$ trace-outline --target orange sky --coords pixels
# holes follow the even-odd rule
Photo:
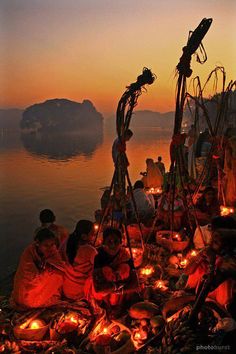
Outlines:
[[[158,78],[157,80],[139,100],[138,109],[149,109],[159,111],[174,110],[175,88],[174,70],[181,53],[181,49],[186,43],[188,31],[195,29],[203,17],[213,17],[213,23],[203,42],[208,56],[208,61],[203,66],[194,62],[191,64],[195,75],[199,75],[204,82],[208,74],[217,64],[224,65],[227,73],[227,80],[236,79],[236,43],[234,38],[236,18],[236,0],[228,0],[119,0],[0,0],[0,47],[2,51],[0,63],[0,107],[23,107],[52,98],[66,98],[80,102],[84,99],[90,99],[99,111],[107,116],[115,111],[119,99],[127,85],[135,80],[145,66],[151,68]]]

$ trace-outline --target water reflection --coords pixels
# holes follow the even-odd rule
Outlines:
[[[61,133],[40,133],[30,134],[22,133],[21,138],[24,148],[32,154],[40,155],[41,157],[58,160],[68,160],[73,157],[80,155],[84,155],[87,157],[91,157],[95,151],[103,142],[103,134],[102,130],[94,133],[89,132]]]

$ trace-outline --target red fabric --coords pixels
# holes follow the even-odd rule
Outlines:
[[[59,240],[60,245],[61,244],[68,238],[69,234],[68,230],[64,227],[60,225],[52,224],[49,227],[49,229],[53,231],[55,233]]]
[[[61,295],[61,290],[63,279],[64,264],[58,252],[53,255],[50,259],[44,260],[38,254],[35,244],[32,244],[26,248],[21,257],[20,261],[14,280],[14,286],[12,294],[12,304],[24,309],[25,308],[30,308],[47,307],[52,305],[58,303]],[[42,264],[44,264],[44,268],[40,269]]]
[[[96,249],[92,246],[88,244],[79,246],[76,256],[72,265],[69,263],[66,254],[66,241],[61,248],[61,252],[62,256],[66,261],[65,267],[65,271],[63,285],[63,292],[65,296],[69,299],[77,300],[84,297],[84,290],[85,284],[88,278],[92,276],[93,269],[94,263],[94,259],[97,253]]]
[[[129,279],[130,273],[130,267],[127,263],[130,259],[130,255],[126,249],[122,247],[119,252],[115,259],[111,262],[109,266],[105,266],[94,270],[94,275],[97,273],[99,276],[93,276],[93,280],[88,280],[85,286],[85,294],[87,294],[87,298],[89,301],[92,297],[97,300],[103,300],[107,301],[112,305],[116,305],[120,303],[123,297],[122,295],[114,293],[114,290],[111,284],[110,290],[102,290],[98,292],[95,291],[94,282],[99,282],[101,285],[101,289],[103,284],[111,283],[115,283],[113,285],[118,281],[124,281]]]
[[[60,245],[62,245],[64,241],[68,238],[69,234],[68,230],[64,227],[60,225],[55,224],[53,223],[51,224],[47,223],[49,224],[44,224],[36,229],[35,232],[35,236],[37,233],[37,232],[45,228],[47,228],[53,232],[57,238],[59,242]]]
[[[130,274],[130,268],[128,264],[126,263],[122,263],[122,264],[118,266],[117,271],[117,276],[118,280],[121,279],[119,280],[124,280],[129,278]]]
[[[107,267],[103,267],[102,270],[103,275],[106,280],[112,282],[116,281],[116,276],[111,267],[105,266]]]
[[[208,294],[208,296],[218,302],[220,305],[224,306],[231,302],[233,298],[233,290],[235,286],[235,281],[231,279],[228,279],[218,286],[215,290]],[[208,265],[203,261],[198,267],[193,274],[190,275],[187,282],[186,287],[193,288],[197,290],[200,284],[203,275],[207,273]],[[215,265],[219,267],[222,260],[221,257],[218,257]]]

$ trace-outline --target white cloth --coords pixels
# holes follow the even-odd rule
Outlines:
[[[138,188],[133,191],[134,199],[136,203],[138,212],[141,218],[142,217],[150,216],[154,215],[155,211],[155,203],[154,198],[152,194],[146,194],[144,190],[140,188]]]
[[[211,232],[209,229],[209,225],[203,225],[205,226],[200,226],[201,232],[202,230],[202,235],[201,233],[199,229],[199,228],[196,228],[193,239],[193,242],[196,249],[201,249],[208,245],[210,245],[209,244],[211,240]]]

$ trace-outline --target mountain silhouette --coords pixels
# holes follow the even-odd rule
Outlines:
[[[103,115],[97,111],[91,101],[85,100],[81,103],[76,102],[65,99],[52,99],[39,104],[35,104],[25,109],[20,123],[21,129],[36,132],[63,132],[91,130],[94,131],[101,131],[103,124]]]

